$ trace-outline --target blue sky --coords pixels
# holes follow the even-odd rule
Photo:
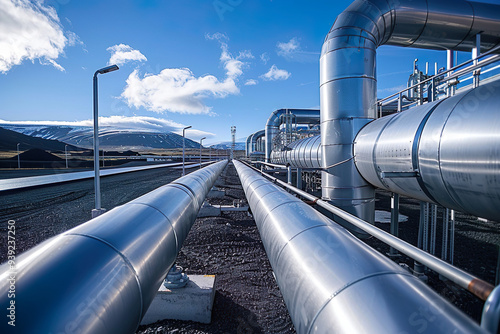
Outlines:
[[[337,15],[349,5],[352,1],[218,0],[117,0],[49,0],[45,1],[0,0],[0,17],[9,18],[0,20],[0,119],[8,121],[51,121],[88,124],[92,117],[92,77],[95,70],[107,65],[111,60],[118,63],[121,70],[99,76],[99,114],[103,117],[102,124],[134,127],[138,124],[149,129],[178,132],[182,126],[192,125],[194,129],[187,132],[187,137],[196,140],[203,136],[207,137],[204,144],[230,140],[230,126],[235,125],[239,139],[263,128],[271,111],[282,108],[319,108],[319,54],[322,43]],[[379,97],[389,95],[406,83],[414,58],[419,58],[420,69],[425,68],[425,61],[445,66],[446,56],[445,51],[431,51],[383,46],[378,51],[378,81]],[[458,56],[461,62],[471,56],[465,53]]]

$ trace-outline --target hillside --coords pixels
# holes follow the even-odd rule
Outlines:
[[[128,150],[161,149],[182,148],[182,136],[171,132],[162,133],[130,130],[121,129],[119,130],[107,127],[103,127],[99,129],[100,145],[100,149],[121,151]],[[91,149],[93,145],[93,128],[80,126],[76,127],[47,125],[32,125],[0,124],[0,126],[13,131],[34,137],[57,140],[69,144],[87,149]],[[185,142],[186,148],[199,148],[199,143],[186,138]]]
[[[42,149],[48,151],[59,151],[64,152],[66,143],[57,140],[34,137],[0,127],[0,151],[16,151],[18,142],[20,145],[20,150],[25,151],[29,149]],[[68,145],[68,150],[74,151],[75,150],[81,150],[81,148],[72,145]]]

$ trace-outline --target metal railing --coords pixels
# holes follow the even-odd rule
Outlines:
[[[475,80],[473,84],[461,87],[459,90],[477,87],[481,83],[480,76],[494,71],[500,69],[500,65],[494,66],[483,71],[483,68],[496,63],[500,61],[500,55],[494,53],[500,52],[500,45],[480,55],[477,58],[468,60],[445,71],[436,74],[420,82],[388,96],[377,101],[376,105],[378,117],[382,116],[382,107],[391,103],[397,102],[397,112],[401,112],[405,108],[418,104],[424,103],[424,93],[427,92],[427,102],[431,102],[437,99],[438,92],[444,92],[447,88],[456,86],[462,82],[470,80]],[[406,93],[416,89],[421,90],[420,100],[408,98]],[[460,81],[459,78],[472,73],[472,75]],[[405,104],[402,99],[406,99],[409,103]]]
[[[358,228],[380,240],[404,254],[417,261],[469,291],[482,300],[486,300],[494,288],[492,285],[430,254],[380,229],[357,217],[338,208],[323,200],[265,173],[261,174],[295,193],[345,220]],[[257,171],[261,172],[252,166],[248,166]]]

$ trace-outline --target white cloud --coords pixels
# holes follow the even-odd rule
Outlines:
[[[307,62],[314,62],[318,61],[319,53],[317,52],[309,52],[302,50],[302,49],[298,40],[295,36],[287,42],[277,42],[277,55],[281,56],[290,61]]]
[[[262,61],[266,66],[268,62],[269,62],[270,58],[267,52],[266,52],[260,55],[261,62]]]
[[[116,65],[120,66],[129,61],[147,61],[147,58],[138,50],[134,49],[128,45],[122,44],[118,44],[120,45],[115,45],[108,48],[107,47],[107,51],[111,53],[111,57],[109,61],[108,60],[108,65],[116,64]]]
[[[253,79],[250,79],[246,81],[245,84],[246,85],[248,86],[253,85],[257,85],[258,83],[258,81]]]
[[[158,133],[173,132],[182,135],[182,129],[186,126],[183,124],[177,123],[170,120],[159,118],[143,116],[133,116],[129,117],[115,115],[117,116],[99,117],[99,125],[100,129],[106,128],[116,130],[140,131],[147,132]],[[0,124],[17,125],[53,126],[86,127],[93,127],[93,120],[71,121],[8,121],[0,119]],[[211,137],[215,137],[215,134],[191,128],[187,132],[189,138],[201,138],[204,136]]]
[[[223,34],[217,33],[212,35],[205,35],[208,40],[216,40],[220,43],[221,49],[220,60],[226,72],[226,78],[221,80],[211,74],[198,77],[188,68],[168,68],[155,75],[146,73],[142,78],[137,70],[133,71],[127,79],[127,84],[121,96],[129,105],[138,108],[142,107],[155,112],[163,112],[168,111],[173,112],[195,114],[213,114],[210,107],[203,102],[205,98],[224,98],[231,94],[239,94],[237,79],[241,76],[246,65],[242,60],[253,57],[249,51],[243,51],[235,58],[228,52],[227,37]]]
[[[291,75],[288,71],[280,69],[279,69],[273,64],[267,73],[264,74],[260,76],[263,79],[269,81],[283,80],[287,80]]]
[[[297,39],[298,38],[292,38],[289,42],[283,43],[285,42],[279,42],[277,43],[277,47],[278,49],[277,54],[281,56],[288,57],[293,53],[294,53],[300,50],[300,45]]]
[[[222,98],[230,94],[237,94],[239,91],[233,79],[230,77],[223,81],[219,81],[215,76],[209,75],[197,77],[187,68],[175,69],[175,68],[162,70],[158,75],[147,74],[141,79],[137,70],[133,71],[126,81],[127,85],[121,96],[126,100],[129,106],[133,106],[137,108],[143,107],[148,110],[156,112],[161,112],[168,111],[181,113],[202,114],[210,113],[211,108],[207,106],[203,103],[203,99],[210,96]]]
[[[234,57],[229,53],[227,41],[229,40],[227,36],[221,33],[215,33],[212,35],[207,34],[205,37],[210,40],[217,40],[220,44],[222,52],[221,53],[220,59],[223,64],[226,71],[227,77],[235,79],[243,74],[243,69],[247,64],[240,60],[245,59],[249,59],[254,58],[250,51],[246,50],[239,53],[238,57]]]
[[[69,41],[65,35],[58,16],[54,8],[44,6],[42,1],[14,0],[0,0],[0,72],[7,73],[13,66],[21,64],[26,59],[33,61],[39,60],[41,64],[47,65],[51,65],[64,72],[64,68],[55,61],[63,52],[64,48],[69,44],[77,42],[76,35],[71,33]]]

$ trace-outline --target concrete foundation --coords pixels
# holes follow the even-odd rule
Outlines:
[[[167,319],[176,320],[188,320],[207,324],[211,322],[211,316],[215,293],[215,275],[189,275],[190,280],[186,286],[182,288],[169,290],[162,285],[142,320],[141,325],[151,324],[158,321]]]
[[[225,192],[224,190],[220,190],[216,188],[212,188],[207,195],[207,198],[221,198],[225,196]]]
[[[205,202],[201,208],[200,209],[197,216],[198,218],[209,217],[216,217],[221,216],[221,210],[219,206],[213,206]]]

